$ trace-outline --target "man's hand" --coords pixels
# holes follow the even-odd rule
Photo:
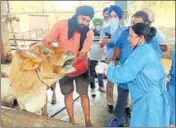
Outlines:
[[[50,46],[50,47],[57,48],[58,48],[58,42],[52,42]]]
[[[13,57],[12,53],[8,53],[7,57],[6,57],[8,62],[11,62]]]
[[[8,75],[6,73],[2,72],[1,73],[1,77],[4,78],[8,78]]]
[[[167,52],[168,48],[167,49],[167,45],[160,45],[160,48],[162,52]]]
[[[51,48],[50,47],[58,48],[58,42],[59,41],[55,40],[51,42],[44,38],[43,41],[42,45],[43,43],[43,47]]]
[[[73,63],[75,64],[80,62],[81,61],[86,58],[87,54],[83,52],[80,52],[77,56]]]
[[[104,47],[107,43],[111,42],[112,40],[106,36],[104,36],[102,40],[100,42],[100,47]]]
[[[121,52],[119,48],[115,48],[114,51],[112,59],[114,62],[118,56],[119,58],[120,52]]]

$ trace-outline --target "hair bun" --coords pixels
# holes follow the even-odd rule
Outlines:
[[[145,36],[145,40],[148,42],[149,42],[153,39],[152,38],[156,36],[156,28],[152,27],[150,27],[147,32],[146,32],[144,36]]]
[[[154,27],[150,27],[150,34],[152,37],[156,36],[156,28]]]

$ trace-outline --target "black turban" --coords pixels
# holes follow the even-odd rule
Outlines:
[[[94,13],[95,13],[93,8],[90,6],[81,6],[77,8],[76,11],[76,15],[81,15],[88,16],[92,19],[94,17]]]

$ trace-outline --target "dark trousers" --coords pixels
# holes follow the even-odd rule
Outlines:
[[[98,77],[98,81],[99,87],[104,87],[103,79],[103,75],[101,74],[96,75],[95,68],[96,64],[97,66],[98,61],[88,59],[88,69],[89,79],[90,87],[91,89],[95,88],[95,77],[97,76]]]
[[[114,114],[116,118],[125,118],[127,116],[125,111],[125,107],[127,103],[127,100],[129,92],[128,90],[120,88],[119,86],[118,89],[118,95],[116,104]]]

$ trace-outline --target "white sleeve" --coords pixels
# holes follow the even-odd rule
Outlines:
[[[163,45],[167,45],[166,40],[164,33],[157,29],[157,33],[156,36],[158,44]]]

